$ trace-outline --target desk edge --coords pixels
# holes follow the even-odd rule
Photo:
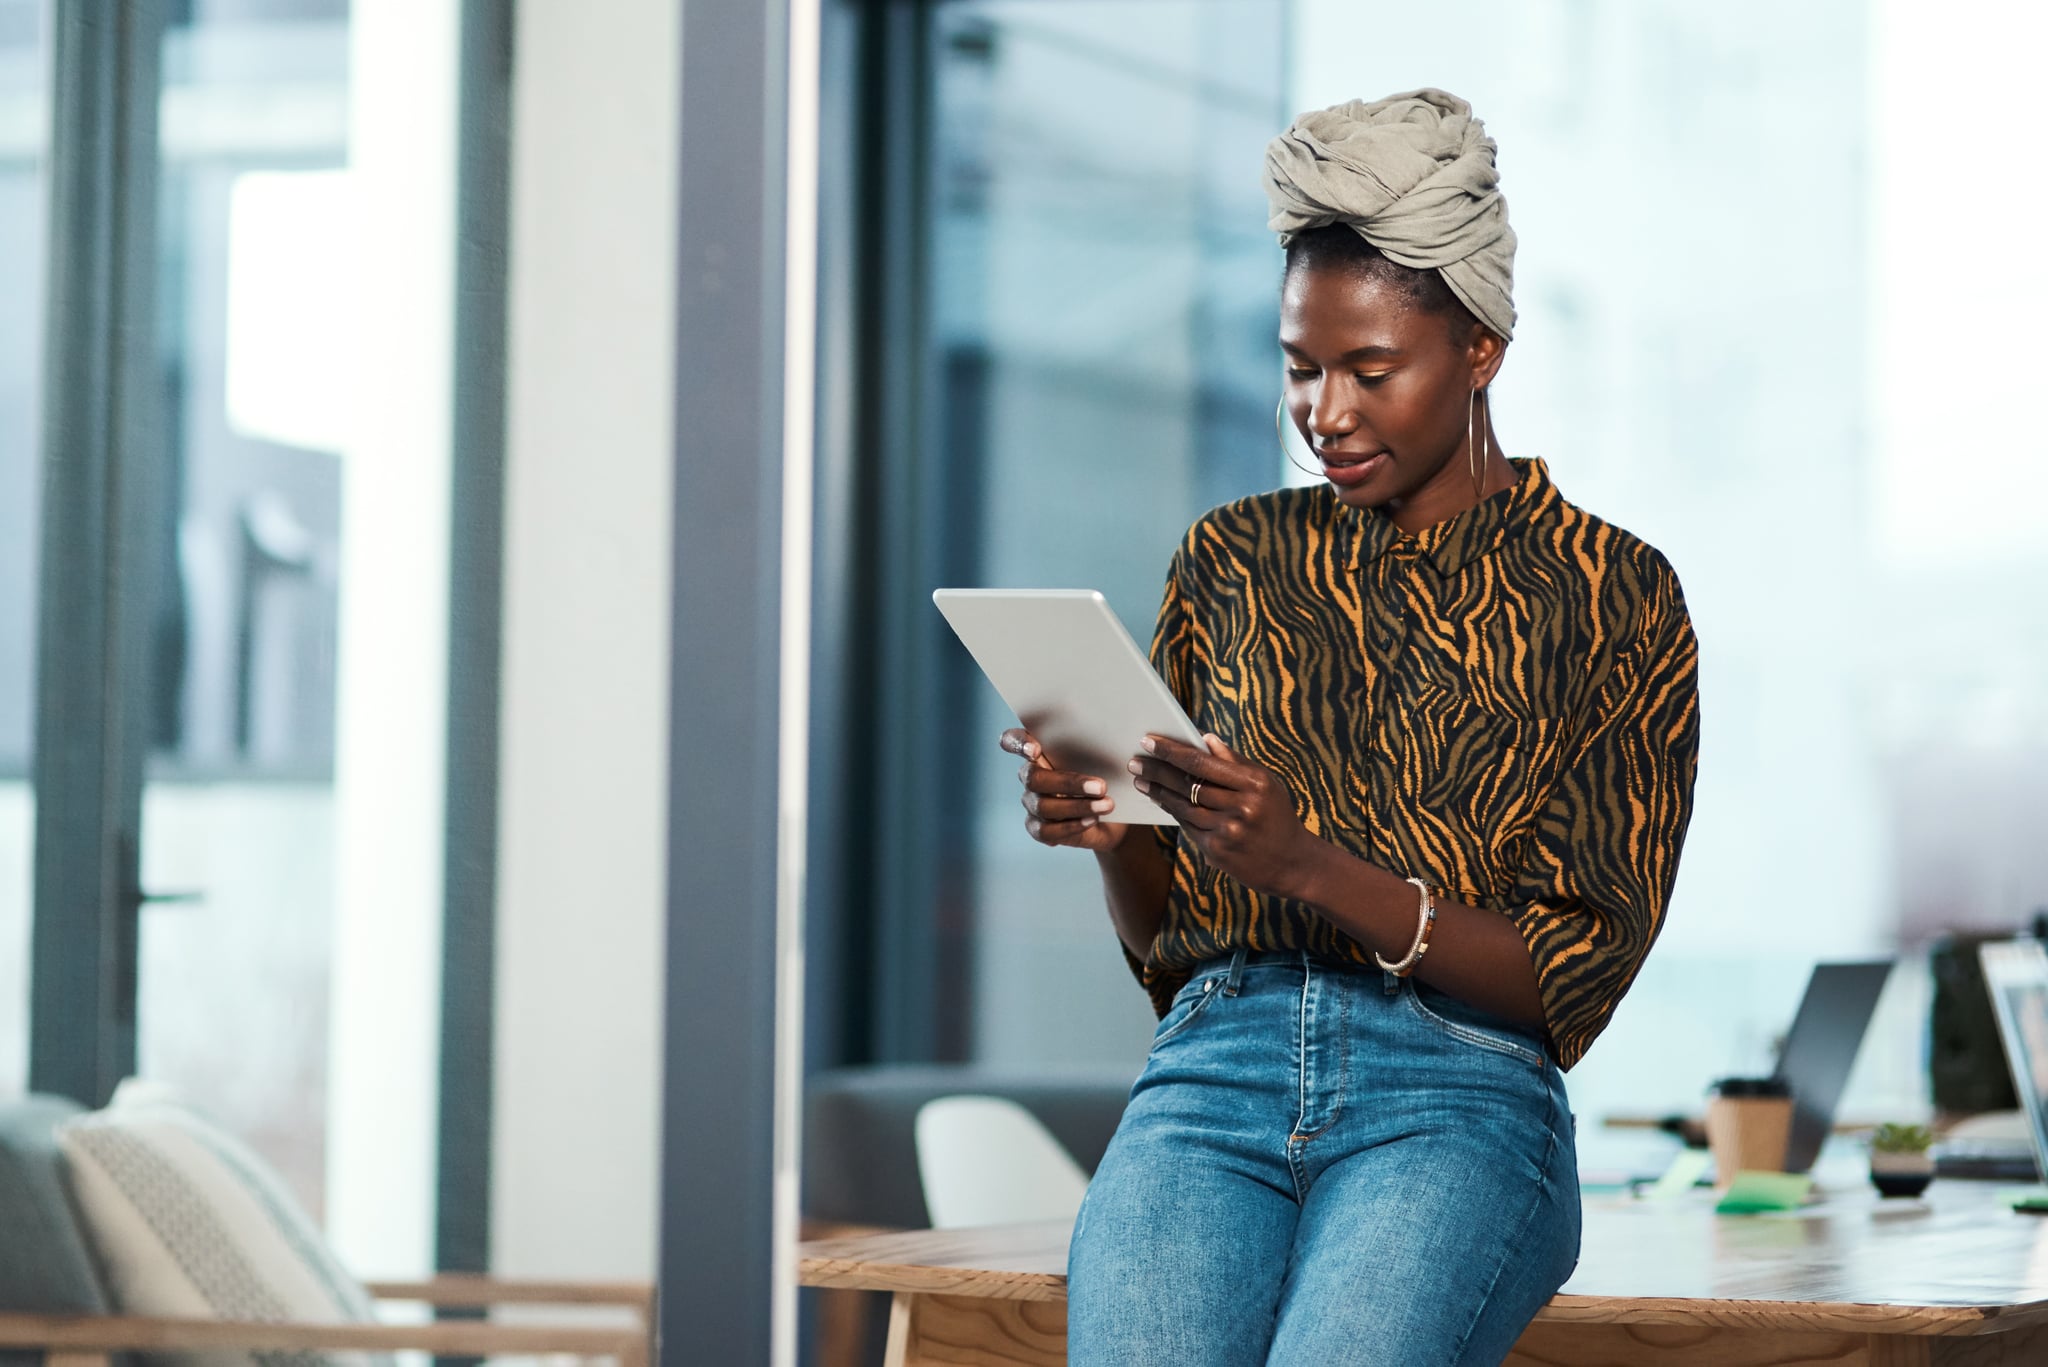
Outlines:
[[[1697,1325],[1737,1328],[1883,1333],[1916,1336],[1960,1337],[2004,1332],[2048,1323],[2048,1300],[2006,1305],[1921,1305],[1668,1297],[1618,1297],[1559,1293],[1538,1313],[1534,1322],[1557,1324],[1595,1323]]]
[[[936,1294],[1023,1301],[1062,1302],[1066,1300],[1066,1278],[1059,1274],[942,1268],[921,1264],[892,1264],[864,1259],[805,1256],[799,1260],[798,1277],[800,1286]]]

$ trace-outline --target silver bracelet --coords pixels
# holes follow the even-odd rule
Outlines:
[[[1405,881],[1417,888],[1419,893],[1418,920],[1415,938],[1406,956],[1398,962],[1390,962],[1374,952],[1375,962],[1385,971],[1404,977],[1409,975],[1427,951],[1437,911],[1427,884],[1419,878],[1409,877]]]

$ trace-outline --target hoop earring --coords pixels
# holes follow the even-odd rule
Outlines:
[[[1475,498],[1484,497],[1484,467],[1490,464],[1490,399],[1486,399],[1488,423],[1484,429],[1476,426],[1478,407],[1485,396],[1485,387],[1474,387],[1468,399],[1468,464],[1474,480]],[[1480,454],[1482,440],[1486,449],[1483,461]]]
[[[1293,456],[1293,443],[1288,440],[1288,421],[1284,396],[1276,405],[1275,417],[1276,435],[1283,453],[1283,458],[1293,467],[1319,479],[1324,478],[1324,470],[1305,465]]]
[[[1478,473],[1477,458],[1476,411],[1478,388],[1474,387],[1468,394],[1468,468],[1473,476],[1476,498],[1481,487]]]

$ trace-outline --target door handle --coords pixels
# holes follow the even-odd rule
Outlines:
[[[199,890],[182,890],[162,892],[148,891],[141,886],[136,840],[132,834],[123,833],[118,839],[120,878],[122,885],[122,907],[131,917],[146,905],[191,904],[203,901],[206,894]]]

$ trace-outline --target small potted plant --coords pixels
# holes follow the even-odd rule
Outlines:
[[[1929,1150],[1933,1137],[1929,1128],[1923,1125],[1886,1123],[1879,1126],[1871,1139],[1870,1179],[1884,1197],[1914,1197],[1920,1195],[1934,1178],[1934,1165]]]

